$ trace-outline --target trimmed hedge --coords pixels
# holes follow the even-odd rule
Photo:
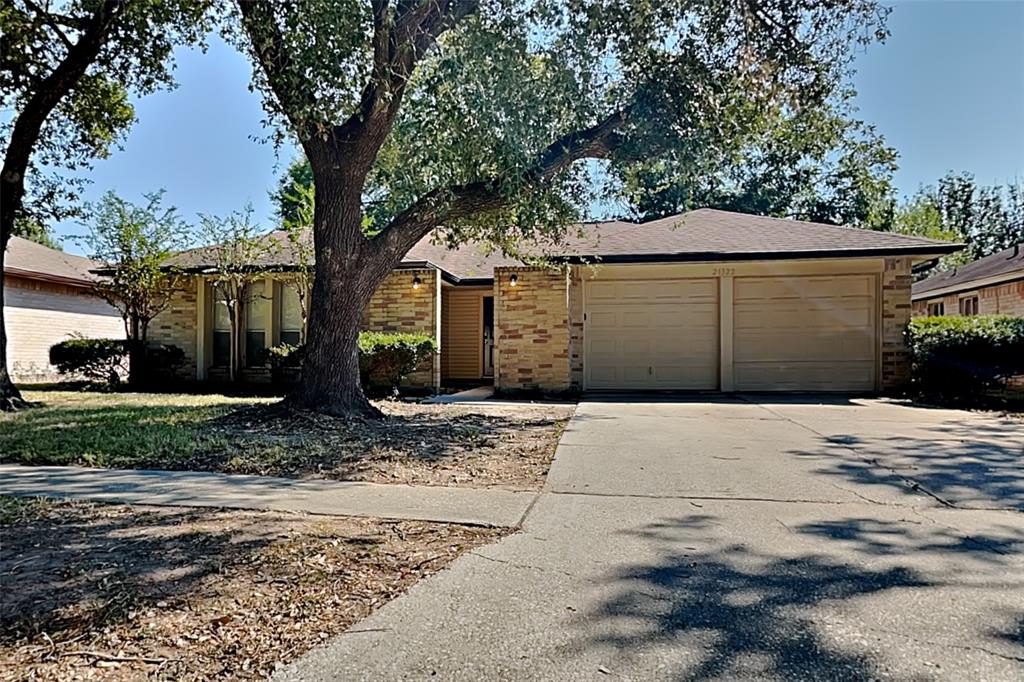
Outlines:
[[[364,390],[382,390],[395,393],[405,378],[417,369],[422,362],[437,352],[437,345],[432,337],[420,334],[377,332],[361,332],[358,341],[360,377]],[[267,362],[275,372],[283,374],[282,370],[300,368],[304,357],[305,347],[286,344],[280,344],[267,349]]]
[[[60,374],[72,377],[78,377],[113,387],[119,386],[130,371],[130,342],[125,339],[98,339],[76,338],[57,343],[51,347],[49,353],[50,363],[54,365]],[[144,361],[138,377],[141,383],[155,384],[173,379],[177,368],[183,365],[186,359],[184,351],[178,346],[166,344],[150,344],[145,347]],[[132,382],[137,381],[133,375]]]
[[[128,366],[128,342],[123,339],[97,339],[75,338],[54,344],[49,351],[50,364],[54,365],[61,375],[80,376],[92,381],[105,383],[113,386],[120,385],[123,376],[127,376]]]
[[[437,349],[435,341],[432,337],[422,334],[371,332],[363,332],[358,336],[359,360],[361,381],[365,389],[382,388],[395,393],[403,380],[410,374],[427,358],[433,355]]]
[[[907,327],[906,337],[912,363],[912,389],[920,396],[943,400],[981,399],[985,393],[1004,386],[1008,378],[1024,373],[1024,319],[1006,316],[966,316],[954,317],[939,316],[914,318]]]

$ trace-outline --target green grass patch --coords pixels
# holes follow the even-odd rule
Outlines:
[[[42,406],[0,416],[0,460],[28,464],[71,465],[75,464],[119,468],[170,468],[190,458],[201,445],[207,447],[211,445],[202,430],[205,424],[237,408],[273,400],[229,397],[218,395],[23,391],[24,398]]]

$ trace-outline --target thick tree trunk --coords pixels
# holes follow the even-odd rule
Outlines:
[[[312,292],[304,362],[300,383],[286,399],[286,404],[335,416],[377,418],[383,415],[367,399],[361,387],[357,346],[363,312],[377,288],[395,264],[396,259],[376,252],[361,232],[362,213],[359,191],[340,177],[318,179],[314,221],[314,237],[316,244],[316,273]]]

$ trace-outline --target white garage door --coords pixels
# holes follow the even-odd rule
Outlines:
[[[763,277],[737,277],[734,281],[734,373],[736,390],[744,391],[775,390],[845,391],[872,390],[875,384],[875,277],[871,275],[844,275],[838,276]]]
[[[718,321],[718,284],[716,279],[682,279],[677,280],[627,281],[590,281],[585,286],[585,380],[587,389],[645,389],[704,390],[717,388],[719,348]]]

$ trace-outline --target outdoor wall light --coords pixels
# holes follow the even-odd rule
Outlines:
[[[516,274],[512,274],[509,279],[509,284],[512,288],[513,287],[517,286],[518,282],[518,277]]]
[[[421,279],[417,276],[415,276],[413,280],[413,284],[412,285],[414,290],[418,290],[420,287],[422,283]]]

